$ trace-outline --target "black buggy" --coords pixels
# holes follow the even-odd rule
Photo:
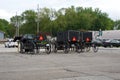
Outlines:
[[[80,37],[81,35],[81,40],[80,44],[79,48],[80,46],[79,51],[80,52],[85,52],[83,51],[89,52],[91,49],[92,48],[94,52],[97,52],[98,50],[98,48],[96,44],[92,42],[93,38],[92,32],[85,31],[83,32],[79,32],[81,33]]]
[[[32,34],[26,34],[22,36],[17,37],[16,36],[14,40],[19,40],[19,52],[22,53],[34,53],[32,54],[36,53],[39,53],[40,51],[40,49],[45,49],[45,52],[48,54],[50,54],[51,50],[51,45],[49,41],[46,36],[46,35],[40,33],[36,35]]]
[[[53,50],[55,52],[57,52],[57,50],[62,50],[66,53],[67,53],[71,50],[69,49],[73,50],[76,49],[76,51],[79,49],[77,49],[79,46],[79,44],[81,40],[81,36],[79,35],[81,35],[79,31],[71,30],[67,30],[69,31],[65,31],[59,32],[57,33],[57,37],[55,38],[57,38],[55,42],[54,41]]]

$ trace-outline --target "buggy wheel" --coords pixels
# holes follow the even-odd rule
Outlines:
[[[85,52],[85,43],[81,43],[80,46],[81,52]]]
[[[36,54],[37,52],[36,45],[33,41],[29,41],[27,46],[28,48],[28,52],[30,52],[30,54]]]
[[[81,53],[82,51],[82,46],[78,44],[76,46],[76,51],[77,53]]]
[[[95,44],[92,44],[92,48],[94,52],[98,52],[98,48],[99,49]]]
[[[63,52],[64,50],[64,53],[68,53],[69,52],[69,48],[64,48]]]
[[[25,53],[28,53],[30,50],[29,49],[25,49]]]
[[[80,48],[76,50],[77,53],[81,53],[82,51],[82,49]]]
[[[64,51],[63,49],[64,53],[68,53],[70,51],[69,44],[70,43],[68,43],[64,45]]]
[[[76,51],[78,52],[76,53],[80,53],[84,51],[82,48],[83,47],[79,47]]]
[[[86,45],[85,47],[85,51],[88,52],[90,51],[90,45]]]

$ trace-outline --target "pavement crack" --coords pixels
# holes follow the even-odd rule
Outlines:
[[[64,68],[63,70],[64,70],[68,72],[77,72],[69,69]]]
[[[79,73],[82,74],[91,76],[95,76],[89,73],[83,72],[81,72],[77,71],[65,68],[63,70],[67,71],[68,72],[73,72],[79,74]]]

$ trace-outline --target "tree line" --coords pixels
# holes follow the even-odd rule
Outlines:
[[[51,33],[54,37],[58,31],[73,30],[97,30],[97,31],[101,29],[102,30],[110,30],[116,27],[116,29],[120,29],[120,20],[114,21],[110,18],[109,18],[108,14],[98,9],[100,8],[93,9],[90,7],[86,8],[80,7],[76,7],[72,6],[67,8],[62,8],[58,10],[46,8],[40,8],[40,11],[38,12],[34,10],[28,10],[24,11],[21,15],[16,15],[10,18],[10,22],[5,21],[7,20],[0,19],[0,30],[4,31],[5,32],[7,37],[9,36],[11,37],[15,36],[16,30],[17,25],[19,25],[20,36],[21,35],[28,33],[35,34],[37,33],[37,24],[39,24],[39,31],[42,32],[46,32]]]

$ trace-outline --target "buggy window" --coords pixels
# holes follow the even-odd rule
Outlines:
[[[34,35],[32,34],[27,34],[23,36],[23,38],[30,39],[34,39]]]

